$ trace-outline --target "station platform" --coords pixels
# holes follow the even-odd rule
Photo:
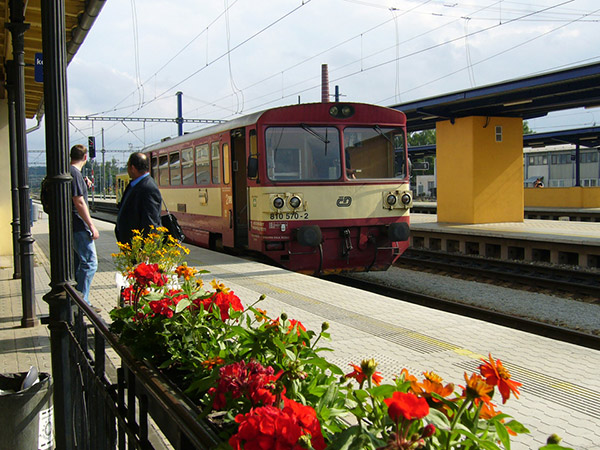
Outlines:
[[[203,276],[205,282],[215,279],[220,280],[237,294],[245,305],[253,303],[264,293],[267,297],[258,307],[267,310],[271,317],[285,311],[289,317],[301,321],[308,329],[319,330],[323,321],[329,322],[332,340],[322,344],[334,350],[327,358],[351,373],[350,363],[360,364],[360,360],[374,358],[385,381],[390,381],[404,368],[419,378],[424,371],[434,371],[446,381],[464,385],[463,373],[475,371],[480,363],[479,359],[490,354],[502,361],[515,380],[523,383],[520,399],[512,398],[499,408],[525,425],[532,433],[513,438],[511,449],[536,449],[544,445],[549,434],[556,433],[563,438],[562,445],[579,450],[597,449],[600,441],[600,352],[404,302],[259,263],[249,261],[191,246],[187,264],[210,271]],[[49,347],[47,326],[43,325],[28,329],[19,329],[21,315],[20,280],[12,280],[12,267],[3,259],[0,284],[1,290],[0,347],[2,351],[2,371],[26,371],[34,362],[41,371],[50,371]],[[112,224],[96,221],[100,234],[97,244],[99,267],[91,288],[91,302],[102,309],[101,316],[108,321],[108,311],[117,305],[117,291],[111,253],[117,251]],[[33,229],[36,267],[35,272],[36,297],[40,313],[44,313],[44,302],[40,299],[48,290],[49,261],[47,221],[42,218],[35,222]]]
[[[411,247],[460,253],[468,255],[477,255],[500,259],[510,259],[531,262],[546,262],[556,264],[565,264],[590,268],[600,268],[600,223],[575,221],[526,219],[522,222],[491,223],[485,224],[465,224],[441,223],[437,221],[437,214],[426,214],[412,213],[411,218]]]

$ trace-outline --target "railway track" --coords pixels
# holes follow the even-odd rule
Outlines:
[[[507,327],[589,348],[600,350],[600,337],[592,334],[569,329],[554,325],[517,316],[457,302],[433,296],[389,286],[344,275],[333,275],[326,278],[330,281],[383,295],[400,300],[477,319]]]
[[[411,248],[398,259],[397,264],[409,268],[418,267],[433,270],[453,273],[469,277],[485,278],[491,281],[499,281],[545,291],[562,292],[587,302],[600,303],[600,273],[596,271],[584,271],[546,265],[531,264],[454,254]]]

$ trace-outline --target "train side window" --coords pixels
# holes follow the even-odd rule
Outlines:
[[[156,181],[158,174],[158,159],[156,156],[152,156],[151,161],[151,170],[150,174]]]
[[[196,183],[199,185],[205,185],[210,183],[210,170],[209,161],[208,144],[203,144],[196,147]]]
[[[220,155],[219,142],[213,142],[211,145],[211,157],[212,179],[212,184],[220,184]]]
[[[171,152],[169,156],[170,180],[170,185],[175,186],[181,185],[181,167],[179,150],[175,152]]]
[[[169,174],[168,159],[168,155],[164,154],[159,156],[159,185],[164,186],[169,186]]]
[[[223,157],[223,183],[227,186],[230,182],[230,173],[229,169],[230,165],[230,160],[229,145],[226,143],[222,145]]]
[[[248,173],[248,177],[252,179],[258,179],[258,158],[257,137],[257,133],[255,129],[249,130],[249,150],[250,150],[247,167]]]
[[[191,148],[190,148],[181,151],[182,180],[182,185],[193,185],[195,180],[194,179],[194,168],[193,149]]]

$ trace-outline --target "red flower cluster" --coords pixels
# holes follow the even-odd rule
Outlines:
[[[302,439],[309,439],[313,450],[324,450],[326,446],[316,414],[312,407],[302,405],[290,399],[285,399],[283,410],[273,406],[265,406],[253,409],[245,415],[240,414],[236,417],[236,421],[239,425],[238,432],[230,438],[229,443],[234,450],[262,450],[266,449],[287,450],[302,450],[308,447],[301,442]]]
[[[429,414],[429,406],[425,398],[420,398],[411,393],[394,392],[392,398],[386,399],[384,401],[388,407],[388,415],[394,422],[398,423],[401,418],[408,420],[422,419]]]
[[[276,401],[276,396],[273,392],[275,387],[275,383],[284,371],[280,371],[276,376],[272,367],[266,368],[256,361],[253,360],[246,364],[243,360],[220,368],[219,372],[220,376],[217,386],[209,389],[209,395],[214,396],[213,401],[213,408],[217,410],[223,409],[226,405],[226,393],[230,394],[233,399],[237,398],[244,397],[250,400],[253,405],[271,405]]]
[[[152,264],[140,263],[129,276],[131,278],[135,278],[136,284],[140,287],[147,287],[153,284],[158,286],[162,286],[166,284],[167,278],[160,270],[158,264]]]
[[[172,290],[174,289],[168,291],[163,298],[159,300],[151,301],[148,304],[149,306],[155,314],[159,314],[165,316],[169,318],[173,317],[174,312],[171,306],[176,305],[183,299],[188,297],[183,291],[179,290]]]
[[[212,312],[214,306],[219,308],[222,321],[229,319],[229,311],[230,307],[236,311],[243,311],[243,306],[239,298],[231,291],[227,292],[217,291],[210,297],[203,299],[197,299],[192,302],[198,307],[203,304],[205,311]]]

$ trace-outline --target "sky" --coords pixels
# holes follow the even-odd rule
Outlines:
[[[177,92],[181,92],[184,119],[228,120],[253,112],[283,105],[321,101],[321,65],[328,64],[330,94],[339,86],[340,101],[356,101],[386,106],[600,61],[600,4],[595,0],[273,0],[176,0],[108,0],[67,71],[69,116],[175,118],[177,114]],[[125,161],[130,153],[177,134],[176,123],[95,121],[70,120],[69,144],[87,144],[87,137],[95,135],[97,150],[104,148],[106,160]],[[533,131],[544,132],[600,125],[600,108],[590,109],[579,108],[527,121]],[[44,127],[27,135],[30,165],[45,164]],[[184,132],[192,132],[206,125],[186,122]],[[29,129],[37,123],[33,120],[26,123]]]

